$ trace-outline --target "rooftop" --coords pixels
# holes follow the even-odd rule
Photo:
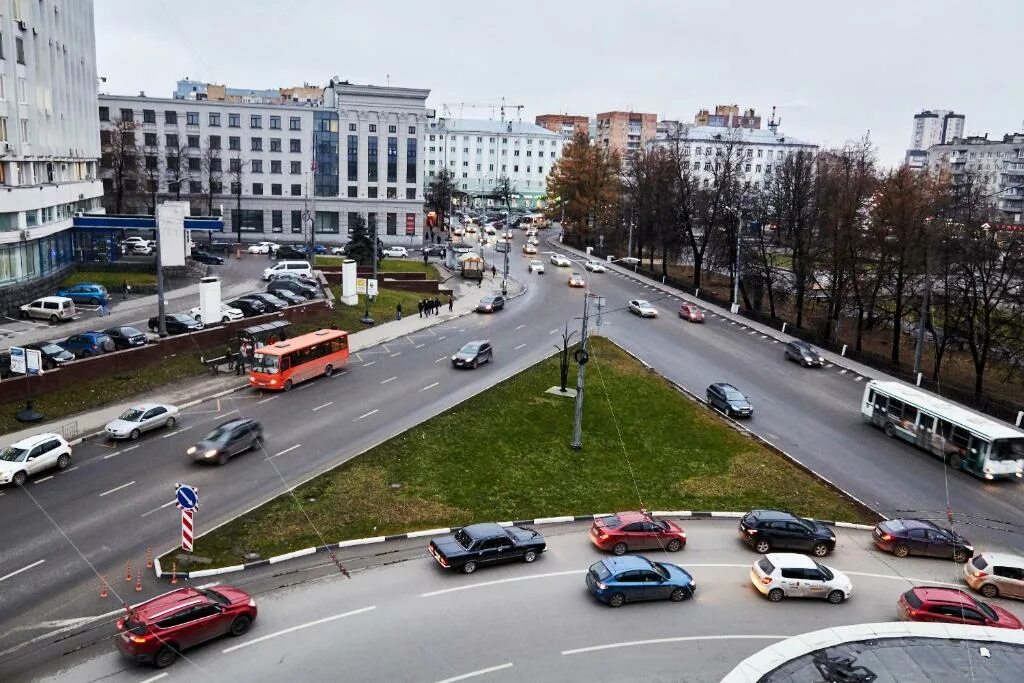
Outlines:
[[[807,142],[782,133],[766,129],[726,128],[718,126],[710,126],[688,125],[683,124],[678,126],[678,132],[681,142],[690,141],[704,141],[727,142],[732,141],[745,144],[765,144],[776,145],[780,144],[793,145],[802,145],[816,147],[814,143]]]
[[[533,123],[518,121],[506,121],[483,119],[453,118],[439,118],[429,123],[429,131],[437,131],[459,133],[481,133],[489,135],[513,135],[562,139],[563,136],[548,129]]]

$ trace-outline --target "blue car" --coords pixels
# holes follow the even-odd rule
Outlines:
[[[75,285],[58,289],[56,295],[70,298],[77,304],[104,305],[108,305],[110,300],[109,295],[105,287],[101,285],[92,283],[80,283]]]
[[[696,588],[695,581],[689,573],[677,565],[661,562],[653,562],[645,557],[637,555],[623,555],[602,560],[592,565],[586,574],[586,583],[592,595],[600,601],[612,607],[619,607],[627,602],[651,600],[668,600],[679,602],[694,596]]]
[[[63,342],[59,343],[61,347],[70,352],[77,358],[83,358],[114,350],[116,344],[111,337],[105,333],[91,331],[73,335]]]

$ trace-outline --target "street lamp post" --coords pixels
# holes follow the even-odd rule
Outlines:
[[[575,399],[573,432],[571,446],[574,450],[582,449],[582,424],[585,364],[589,359],[587,348],[588,336],[588,325],[589,303],[591,295],[588,287],[584,297],[584,307],[580,347],[575,354],[575,358],[578,364],[577,391]]]
[[[377,229],[376,220],[371,227],[372,255],[371,259],[372,263],[372,282],[377,283],[377,264],[378,250]],[[373,326],[376,322],[369,312],[370,294],[370,284],[371,280],[367,278],[365,290],[365,306],[364,315],[360,321],[367,326]]]

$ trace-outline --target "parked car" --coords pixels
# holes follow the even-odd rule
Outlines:
[[[696,323],[703,323],[705,319],[704,311],[694,304],[685,302],[680,305],[678,312],[679,317]]]
[[[584,265],[585,269],[591,272],[606,272],[606,268],[600,261],[592,260],[587,260]]]
[[[637,555],[625,555],[620,557],[608,557],[590,566],[586,576],[586,584],[591,594],[598,600],[612,607],[619,607],[628,602],[651,600],[668,600],[680,602],[692,597],[697,589],[692,575],[677,565],[661,562],[653,562],[645,557]]]
[[[647,301],[637,299],[628,302],[628,308],[631,312],[644,318],[651,317],[657,317],[658,313],[657,309]]]
[[[295,274],[307,280],[314,280],[312,268],[308,260],[280,260],[274,265],[264,269],[263,276],[263,280],[269,280],[278,275],[285,273]]]
[[[817,557],[824,557],[835,549],[836,539],[834,532],[826,526],[816,521],[799,517],[787,511],[769,510],[753,510],[745,515],[739,522],[739,532],[740,538],[758,552],[763,554],[778,550],[794,550],[808,552]]]
[[[130,245],[130,250],[132,254],[139,255],[150,255],[154,253],[156,249],[154,245],[148,242],[137,242]]]
[[[530,273],[534,273],[543,274],[545,271],[545,267],[543,262],[535,259],[530,261],[528,268]]]
[[[171,430],[175,425],[179,416],[179,410],[175,405],[152,403],[143,403],[127,409],[116,419],[109,422],[105,425],[105,434],[112,439],[126,439],[135,440],[144,432],[163,427]]]
[[[822,367],[824,364],[824,359],[820,354],[810,343],[800,340],[795,340],[786,344],[784,353],[786,360],[793,360],[807,367]]]
[[[133,327],[127,326],[121,326],[117,327],[109,328],[103,331],[113,340],[116,350],[145,346],[149,340],[146,334]]]
[[[818,563],[806,555],[790,553],[770,553],[754,562],[750,572],[750,578],[755,588],[772,602],[779,602],[786,598],[795,597],[822,598],[833,604],[840,604],[852,595],[852,582],[846,575],[835,569]]]
[[[560,254],[555,253],[551,255],[550,260],[553,265],[560,267],[570,267],[571,263],[570,259]]]
[[[328,248],[325,244],[319,243],[315,243],[313,249],[314,254],[324,255],[330,253]]]
[[[266,291],[273,293],[282,290],[286,290],[304,297],[307,299],[312,299],[316,297],[318,293],[317,288],[311,284],[296,277],[285,275],[281,275],[272,279],[266,287]]]
[[[123,655],[137,662],[150,663],[158,668],[165,668],[173,664],[181,652],[212,639],[226,635],[241,636],[248,632],[257,615],[257,607],[253,596],[240,589],[220,584],[212,588],[198,588],[188,587],[174,590],[128,608],[127,614],[116,622],[117,632],[116,645]]]
[[[493,350],[489,341],[484,340],[470,342],[461,347],[458,352],[451,357],[453,367],[471,367],[475,369],[482,363],[489,362],[493,359]]]
[[[596,518],[593,522],[590,533],[590,539],[594,545],[603,550],[610,551],[616,555],[622,555],[631,550],[644,549],[656,549],[674,552],[683,549],[686,543],[686,532],[673,521],[656,519],[646,511],[630,511]]]
[[[244,452],[257,449],[263,444],[263,432],[261,424],[255,420],[242,418],[235,418],[219,425],[206,435],[201,441],[187,449],[186,453],[195,461],[225,465],[229,458]]]
[[[511,561],[520,561],[531,563],[546,550],[546,542],[542,534],[529,528],[514,526],[504,527],[494,523],[481,523],[465,527],[453,533],[432,539],[428,545],[428,552],[443,568],[457,570],[470,575],[480,566]]]
[[[388,257],[399,258],[403,258],[408,257],[408,251],[405,247],[401,246],[390,246],[384,250],[384,255]]]
[[[262,241],[255,244],[249,245],[247,248],[247,252],[251,254],[269,254],[275,252],[280,247],[275,243],[266,241]]]
[[[191,253],[191,259],[197,262],[212,265],[224,265],[224,260],[222,257],[214,255],[202,250],[194,249]]]
[[[277,290],[268,290],[268,293],[285,302],[286,305],[295,305],[303,303],[308,299],[305,296],[298,294],[286,289],[279,289]]]
[[[229,307],[241,310],[245,318],[263,315],[269,312],[266,306],[263,302],[253,299],[246,299],[240,298],[227,304]]]
[[[276,256],[279,260],[282,259],[305,260],[307,257],[307,252],[304,245],[283,245],[277,249]]]
[[[1024,599],[1024,557],[1006,553],[987,552],[978,554],[964,565],[964,579],[970,587],[988,598],[1002,597]]]
[[[951,559],[959,563],[967,562],[973,553],[974,549],[965,538],[953,530],[940,527],[929,521],[919,519],[895,518],[875,524],[872,537],[876,546],[901,558],[910,555],[918,555]]]
[[[576,272],[572,272],[568,279],[568,287],[585,287],[586,285],[585,281],[583,277],[580,273]]]
[[[751,417],[753,412],[752,403],[735,387],[729,383],[720,382],[709,385],[706,391],[707,402],[711,407],[723,411],[727,416],[740,417]]]
[[[54,369],[75,360],[75,355],[57,344],[51,342],[27,343],[24,348],[31,349],[40,351],[43,370]]]
[[[46,319],[55,324],[60,321],[72,320],[77,314],[74,302],[71,298],[60,296],[46,296],[19,307],[19,313],[22,318],[29,318]]]
[[[244,299],[255,300],[262,303],[269,313],[279,311],[287,307],[287,302],[269,293],[250,293],[239,298]]]
[[[110,351],[114,351],[116,347],[113,339],[103,332],[88,331],[71,336],[58,345],[73,353],[77,358],[84,358]]]
[[[977,600],[965,591],[953,588],[921,586],[905,591],[898,600],[897,608],[900,619],[908,621],[948,623],[984,626],[1000,628],[1021,629],[1022,625],[1020,620],[1006,609]]]
[[[443,257],[446,253],[446,247],[442,245],[429,245],[423,248],[422,253],[429,257],[432,256]]]
[[[12,375],[10,353],[7,351],[0,351],[0,379],[4,379]]]
[[[201,330],[204,328],[204,324],[185,313],[172,313],[164,316],[166,330],[168,334],[183,334]],[[149,329],[154,332],[159,332],[159,317],[155,316],[149,319],[148,324]]]
[[[110,300],[108,292],[104,286],[92,283],[79,283],[71,286],[59,288],[56,293],[56,296],[69,298],[77,304],[102,305],[108,305]]]
[[[29,476],[53,468],[61,470],[66,469],[71,461],[71,447],[63,437],[54,433],[41,433],[21,440],[0,450],[0,485],[11,484],[22,487]]]
[[[241,310],[232,307],[221,301],[220,308],[220,322],[227,323],[233,320],[243,319],[244,315]],[[202,312],[201,307],[197,306],[188,311],[188,315],[192,317],[195,321],[202,322]]]
[[[478,312],[491,313],[503,309],[505,301],[504,297],[501,295],[487,295],[489,296],[482,297],[476,309]]]
[[[150,241],[140,236],[131,236],[122,241],[121,245],[130,250],[134,245],[139,244],[148,244]]]
[[[345,245],[340,246],[335,246],[330,249],[330,255],[345,255],[346,251]]]

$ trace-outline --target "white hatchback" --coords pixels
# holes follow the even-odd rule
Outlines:
[[[550,257],[551,264],[561,267],[571,267],[571,261],[566,257],[560,254],[556,253]]]
[[[388,257],[392,257],[403,258],[408,257],[408,251],[405,247],[401,246],[392,246],[387,248],[383,250],[384,255]]]
[[[16,486],[22,486],[29,476],[51,468],[66,469],[71,461],[71,447],[63,437],[54,433],[42,433],[21,440],[12,445],[0,450],[0,485],[12,483]]]
[[[244,314],[241,310],[230,306],[223,302],[220,305],[221,322],[226,323],[235,320],[243,319]],[[188,315],[199,322],[203,322],[201,312],[201,308],[197,306],[188,311]]]
[[[834,604],[840,604],[852,595],[852,583],[846,575],[837,570],[818,563],[808,556],[792,553],[769,553],[753,563],[750,573],[751,583],[772,602],[778,602],[788,597],[804,597],[825,599]]]
[[[589,260],[585,263],[585,267],[588,271],[595,272],[605,272],[606,270],[605,266],[601,262],[593,260]]]

